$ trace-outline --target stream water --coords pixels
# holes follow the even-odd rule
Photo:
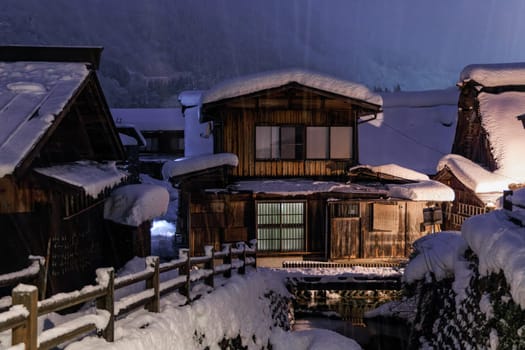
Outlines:
[[[374,309],[384,303],[398,298],[398,293],[390,291],[304,291],[298,295],[294,304],[295,316],[294,330],[313,328],[320,328],[329,329],[356,340],[365,350],[389,350],[406,349],[408,344],[408,328],[406,324],[396,319],[364,319],[364,312]]]

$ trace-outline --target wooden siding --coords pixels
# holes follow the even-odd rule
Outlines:
[[[215,134],[220,133],[215,146],[217,152],[229,152],[237,155],[239,159],[239,165],[233,170],[232,175],[238,177],[275,177],[324,176],[328,177],[344,175],[346,168],[354,164],[356,159],[340,160],[257,160],[255,156],[255,125],[322,126],[328,126],[343,125],[355,127],[352,111],[326,113],[322,111],[287,110],[257,111],[236,109],[221,112],[221,125],[215,127]],[[354,143],[354,152],[356,151]]]

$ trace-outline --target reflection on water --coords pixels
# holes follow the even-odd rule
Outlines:
[[[294,330],[300,330],[314,328],[322,328],[332,330],[356,340],[365,350],[386,350],[407,349],[408,332],[406,325],[398,320],[378,320],[364,319],[365,312],[374,309],[387,302],[399,298],[399,292],[395,291],[301,291],[294,304],[296,322],[294,326]]]

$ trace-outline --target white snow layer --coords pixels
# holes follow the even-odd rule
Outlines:
[[[382,100],[381,96],[372,92],[363,85],[316,73],[300,69],[288,69],[284,70],[272,71],[245,76],[223,82],[215,86],[206,92],[203,97],[203,103],[209,103],[228,98],[236,97],[267,89],[283,86],[289,83],[295,82],[305,86],[364,101],[380,106],[382,105]]]
[[[92,161],[77,161],[77,162],[53,166],[45,168],[35,168],[34,170],[39,173],[78,187],[83,188],[87,195],[96,198],[104,189],[113,187],[121,182],[128,174],[118,169],[114,161],[104,163],[100,163]]]
[[[373,165],[392,163],[427,174],[435,174],[435,169],[439,159],[450,152],[454,138],[457,117],[457,93],[453,94],[449,89],[423,92],[411,92],[387,93],[383,94],[384,103],[383,110],[374,120],[359,125],[359,158],[361,163]],[[453,103],[450,95],[456,95]]]
[[[479,93],[478,97],[480,105],[480,111],[483,128],[487,131],[493,155],[497,164],[498,168],[495,173],[511,178],[519,182],[525,182],[525,137],[525,129],[522,122],[516,117],[525,113],[525,92],[515,92],[511,91],[498,94]]]
[[[503,271],[507,282],[509,284],[512,297],[515,302],[525,309],[525,228],[517,225],[511,222],[509,215],[505,210],[497,210],[487,214],[475,216],[468,219],[463,223],[462,230],[462,235],[469,245],[479,258],[479,271],[482,276]]]
[[[38,142],[52,124],[55,118],[63,109],[88,75],[89,71],[84,63],[17,62],[0,62],[0,121],[3,125],[0,129],[0,177],[11,174],[17,166]]]
[[[437,168],[438,172],[446,167],[466,186],[476,193],[502,192],[504,190],[508,189],[509,184],[515,182],[515,180],[501,175],[496,172],[492,173],[484,168],[468,159],[456,154],[448,154],[441,159],[438,164]]]
[[[203,155],[185,158],[180,158],[173,161],[168,161],[163,164],[162,171],[163,178],[166,179],[173,177],[187,174],[226,165],[234,167],[238,166],[238,159],[236,155],[231,153],[219,153],[217,154]]]
[[[511,85],[525,85],[525,63],[504,63],[502,64],[474,64],[466,66],[462,71],[460,75],[460,80],[457,85],[461,85],[467,82],[472,81],[486,87],[491,87]]]
[[[138,226],[144,222],[161,216],[166,214],[170,197],[168,192],[164,187],[146,184],[135,184],[120,187],[114,190],[104,204],[104,218],[122,224],[132,226]]]
[[[421,181],[416,183],[402,184],[391,184],[387,185],[390,197],[401,198],[416,201],[453,201],[455,197],[454,191],[449,187],[437,181],[431,180]]]
[[[161,312],[156,314],[142,310],[132,313],[125,318],[115,322],[115,343],[109,343],[95,336],[91,336],[67,346],[67,350],[102,349],[124,350],[141,349],[164,349],[183,350],[201,348],[219,349],[218,344],[223,338],[234,338],[240,335],[244,345],[249,349],[261,349],[271,342],[275,349],[295,350],[360,349],[359,345],[351,339],[336,334],[330,331],[320,329],[297,332],[288,332],[273,326],[269,299],[263,295],[270,289],[284,295],[289,295],[279,274],[268,270],[259,268],[256,272],[250,272],[244,277],[235,274],[229,279],[223,281],[211,294],[205,294],[198,300],[189,305],[180,306],[181,300],[179,293],[172,293],[161,299]]]
[[[462,260],[462,256],[467,248],[467,244],[459,232],[447,232],[445,231],[425,236],[415,241],[413,245],[417,255],[409,261],[404,271],[403,280],[408,283],[412,283],[418,280],[429,278],[429,273],[433,273],[437,281],[453,276],[457,262]]]
[[[408,180],[419,181],[429,180],[428,175],[422,173],[414,170],[403,167],[397,164],[389,163],[391,164],[380,165],[376,166],[364,165],[360,165],[350,168],[349,171],[360,168],[366,168],[376,173],[382,174],[386,174],[394,176]]]

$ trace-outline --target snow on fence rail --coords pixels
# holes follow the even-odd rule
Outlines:
[[[177,290],[186,297],[188,304],[193,300],[190,294],[192,286],[201,281],[207,286],[214,288],[215,276],[222,275],[227,278],[231,277],[232,270],[236,270],[240,274],[244,274],[248,265],[256,268],[256,241],[252,241],[250,247],[241,242],[234,248],[229,244],[224,244],[222,251],[216,252],[209,246],[205,247],[205,255],[200,257],[189,257],[187,249],[180,249],[179,258],[160,265],[159,257],[153,256],[146,258],[146,269],[130,275],[114,278],[114,268],[105,268],[97,269],[97,284],[86,286],[79,290],[67,293],[60,293],[38,302],[38,287],[19,283],[12,291],[12,304],[8,311],[0,312],[0,333],[11,329],[12,345],[23,343],[26,350],[51,349],[58,345],[95,331],[109,342],[114,341],[114,325],[115,319],[144,306],[149,312],[159,312],[161,296]],[[93,301],[95,302],[95,312],[78,317],[37,334],[38,317],[50,313]],[[145,281],[145,290],[115,300],[115,290]],[[178,269],[178,276],[160,283],[160,274]],[[222,259],[222,264],[215,264]],[[192,269],[196,266],[201,269]]]

